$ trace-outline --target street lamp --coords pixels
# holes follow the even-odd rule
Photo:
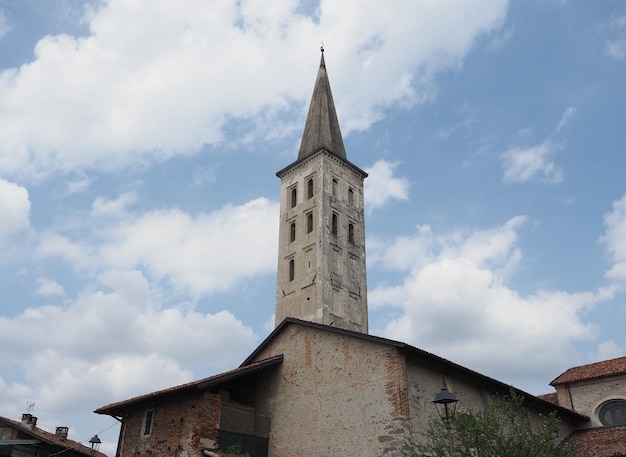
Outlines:
[[[89,441],[91,448],[91,455],[92,457],[96,454],[95,453],[99,448],[100,447],[101,441],[97,435],[94,435],[93,437],[89,439]]]
[[[439,415],[446,425],[449,448],[449,456],[453,457],[453,450],[452,427],[451,425],[456,411],[456,403],[458,402],[458,398],[453,393],[448,391],[446,387],[443,387],[439,393],[438,393],[433,401],[437,409]]]

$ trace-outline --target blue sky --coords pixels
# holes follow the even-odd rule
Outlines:
[[[90,411],[106,404],[236,367],[273,328],[279,183],[274,174],[295,159],[319,61],[321,40],[349,160],[369,172],[365,190],[370,333],[404,341],[536,394],[551,391],[548,383],[568,367],[625,355],[626,283],[626,89],[626,5],[623,1],[581,2],[563,0],[384,1],[301,2],[293,0],[251,1],[155,1],[0,0],[0,415],[17,419],[31,400],[42,427],[70,426],[70,437],[82,441],[99,432],[106,452],[113,456],[119,425]]]

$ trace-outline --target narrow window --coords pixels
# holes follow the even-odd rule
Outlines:
[[[291,242],[295,241],[296,237],[296,226],[295,222],[294,222],[290,224],[290,242]]]
[[[331,225],[331,232],[333,235],[337,235],[338,233],[338,217],[336,213],[334,213],[332,214]]]
[[[314,187],[313,180],[314,179],[310,178],[307,183],[307,198],[309,199],[313,197]]]
[[[348,240],[350,243],[354,243],[354,226],[351,222],[348,226]]]
[[[307,214],[307,233],[311,233],[313,230],[313,214],[314,213],[310,212],[308,213]]]
[[[291,191],[291,206],[292,208],[296,206],[297,202],[297,189],[295,186]]]
[[[350,207],[354,206],[354,193],[352,188],[349,188],[348,191],[348,203]]]
[[[152,426],[153,415],[154,411],[150,410],[145,412],[144,418],[143,431],[143,435],[150,435]]]
[[[289,262],[289,280],[290,282],[294,280],[295,276],[295,263],[294,259],[291,259]]]
[[[338,190],[339,184],[337,180],[338,179],[333,179],[332,182],[332,195],[333,197],[338,198]]]

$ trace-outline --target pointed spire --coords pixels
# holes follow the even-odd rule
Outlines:
[[[343,159],[347,160],[346,154],[336,113],[324,59],[324,49],[322,45],[321,52],[321,60],[304,130],[298,157],[299,161],[323,148]]]

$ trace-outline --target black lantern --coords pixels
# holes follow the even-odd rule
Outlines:
[[[453,457],[453,443],[451,430],[451,426],[456,410],[456,404],[459,400],[452,392],[448,391],[446,387],[443,387],[439,393],[438,393],[433,401],[437,409],[439,415],[446,425],[449,448],[449,456]]]

